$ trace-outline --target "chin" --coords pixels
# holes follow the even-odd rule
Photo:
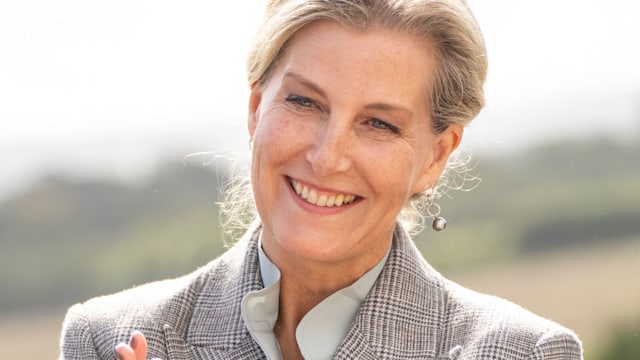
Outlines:
[[[290,220],[284,226],[273,232],[277,243],[286,251],[296,256],[321,261],[334,261],[344,256],[348,249],[345,245],[348,245],[345,240],[353,237],[346,235],[343,231],[339,233],[328,229],[310,228],[308,227],[292,226]]]

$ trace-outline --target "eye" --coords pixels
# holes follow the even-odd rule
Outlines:
[[[289,95],[285,100],[290,103],[292,103],[298,106],[308,108],[313,107],[316,103],[311,99],[307,97],[298,95]]]
[[[377,129],[390,131],[394,133],[398,133],[398,128],[382,120],[375,118],[373,118],[368,121],[371,126]]]

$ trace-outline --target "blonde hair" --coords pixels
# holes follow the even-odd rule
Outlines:
[[[432,126],[435,132],[442,132],[451,124],[467,125],[479,112],[484,105],[483,85],[486,77],[487,61],[484,40],[474,17],[463,0],[272,0],[268,4],[264,18],[248,57],[247,67],[249,86],[265,83],[286,51],[290,41],[301,28],[315,21],[330,20],[357,31],[365,31],[374,28],[400,32],[421,39],[435,48],[438,64],[430,97],[432,113]]]
[[[424,41],[436,51],[437,67],[429,96],[433,132],[440,133],[452,124],[467,125],[479,112],[484,105],[484,94],[483,87],[487,70],[486,50],[481,32],[473,15],[464,0],[270,0],[267,6],[263,22],[258,31],[248,57],[247,68],[249,86],[260,86],[266,83],[274,69],[287,50],[289,44],[298,31],[310,23],[322,20],[331,20],[351,29],[364,32],[373,28],[400,32]],[[247,180],[236,180],[236,184],[228,189],[226,205],[222,208],[227,226],[240,221],[239,227],[246,225],[248,218],[256,215],[252,199],[248,200],[251,190]],[[420,214],[424,203],[424,196],[418,193],[409,202],[399,217],[411,225],[419,224],[422,218]],[[466,179],[467,162],[451,162],[461,175]],[[444,180],[439,187],[445,186],[449,180]]]

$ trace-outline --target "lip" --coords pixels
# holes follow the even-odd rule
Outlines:
[[[327,215],[340,213],[349,209],[350,209],[361,201],[362,197],[352,193],[339,191],[334,189],[318,186],[288,176],[284,176],[285,184],[295,202],[304,209],[310,212]],[[355,198],[351,203],[338,206],[329,207],[325,206],[320,206],[307,202],[299,195],[296,192],[292,185],[292,179],[297,183],[304,185],[322,193],[323,194],[334,195],[347,194],[351,194],[355,196]]]

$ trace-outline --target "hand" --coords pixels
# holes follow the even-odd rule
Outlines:
[[[146,360],[147,351],[148,345],[146,339],[142,333],[138,331],[134,331],[131,337],[129,344],[121,343],[117,345],[115,349],[117,356],[119,360]],[[155,358],[151,360],[159,360],[161,359]]]

